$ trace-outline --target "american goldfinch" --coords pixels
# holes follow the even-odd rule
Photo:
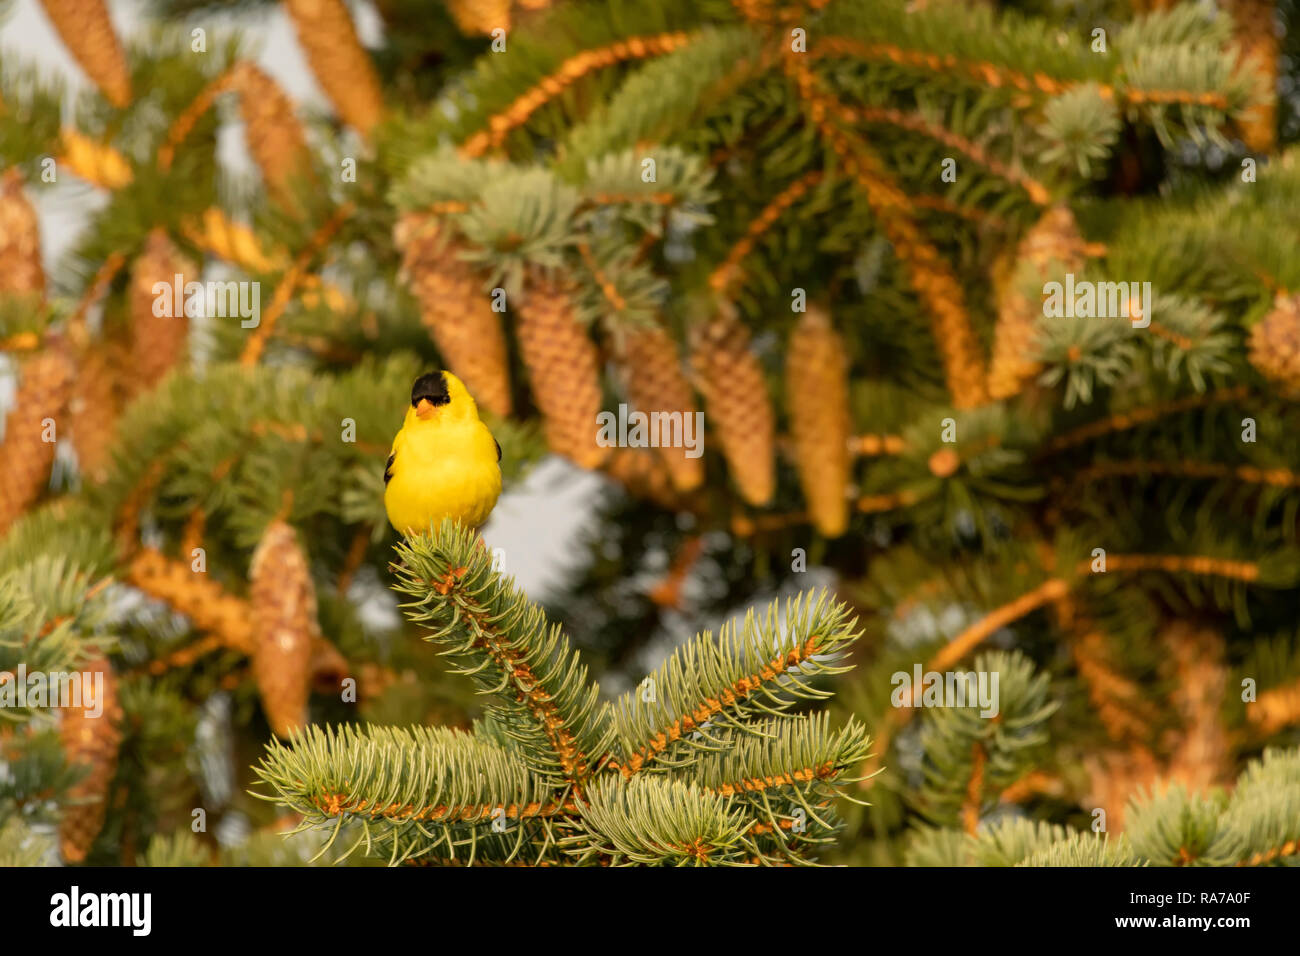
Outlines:
[[[448,371],[420,375],[414,384],[402,427],[395,436],[384,474],[386,512],[394,528],[405,535],[428,531],[449,516],[472,529],[485,523],[503,488],[500,467],[501,448],[479,416],[475,402],[460,379]]]

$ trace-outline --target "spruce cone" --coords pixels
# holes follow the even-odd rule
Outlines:
[[[1239,72],[1255,73],[1257,102],[1238,123],[1243,141],[1251,151],[1259,153],[1271,152],[1276,144],[1278,60],[1280,52],[1280,42],[1274,27],[1274,0],[1229,0],[1228,7],[1233,19],[1235,38],[1241,52],[1238,67]]]
[[[1151,789],[1163,775],[1163,768],[1153,754],[1143,746],[1136,745],[1128,750],[1105,750],[1085,757],[1081,763],[1089,778],[1088,791],[1084,799],[1084,806],[1105,809],[1107,832],[1115,836],[1123,832],[1126,813],[1130,799],[1143,789]]]
[[[753,507],[769,503],[775,491],[774,416],[762,368],[750,349],[750,335],[730,304],[723,303],[718,315],[692,329],[691,364],[696,388],[704,397],[705,410],[742,498]]]
[[[383,110],[382,97],[378,79],[369,57],[359,41],[353,22],[342,0],[285,0],[285,7],[295,27],[298,39],[315,76],[342,119],[365,135],[378,123]]]
[[[634,408],[647,414],[657,412],[681,415],[683,434],[696,410],[693,393],[685,375],[676,341],[662,328],[657,326],[651,329],[638,329],[627,334],[620,359],[628,399]],[[674,487],[680,492],[688,492],[698,487],[704,480],[703,457],[687,458],[685,447],[659,447],[657,452],[669,472]]]
[[[293,202],[295,182],[301,178],[313,179],[304,130],[296,115],[292,101],[272,78],[252,63],[243,60],[232,69],[232,83],[239,96],[240,113],[245,125],[248,148],[259,168],[268,191],[281,205]]]
[[[395,240],[403,252],[403,276],[420,303],[422,321],[430,333],[447,367],[464,381],[478,404],[503,418],[511,413],[509,369],[506,342],[500,315],[494,311],[473,268],[459,257],[461,246],[434,217],[418,214],[403,215],[395,230]]]
[[[11,168],[0,177],[0,294],[41,296],[45,286],[38,221],[35,211],[23,192],[21,174],[17,168]]]
[[[1181,782],[1192,792],[1204,792],[1223,783],[1231,777],[1228,736],[1220,712],[1228,674],[1224,659],[1224,638],[1213,629],[1180,619],[1170,624],[1160,635],[1174,668],[1174,686],[1170,700],[1181,719],[1183,731],[1170,757],[1169,776]]]
[[[973,408],[988,402],[987,373],[982,346],[972,326],[962,287],[931,244],[910,238],[915,229],[909,224],[906,233],[896,239],[891,239],[910,272],[912,285],[931,316],[931,329],[943,365],[945,377],[955,408]]]
[[[1070,209],[1063,205],[1050,208],[1027,232],[1017,247],[1015,263],[1010,264],[998,291],[998,314],[989,383],[990,396],[996,400],[1015,395],[1042,370],[1036,358],[1037,323],[1042,313],[1041,300],[1028,297],[1024,291],[1027,283],[1062,279],[1065,273],[1078,271],[1084,264],[1082,252],[1083,242]]]
[[[111,104],[119,108],[125,108],[132,100],[130,71],[121,46],[116,35],[104,0],[42,0],[42,4],[52,24],[74,58]]]
[[[605,473],[622,484],[632,496],[648,500],[667,510],[675,511],[683,508],[683,500],[673,485],[668,469],[660,458],[641,448],[620,448],[614,449],[602,467]]]
[[[1250,361],[1261,374],[1290,394],[1300,394],[1300,295],[1278,296],[1272,310],[1255,325],[1251,332],[1249,348]]]
[[[462,33],[488,35],[493,30],[499,28],[509,30],[511,23],[511,0],[448,0],[448,9]]]
[[[84,681],[91,674],[103,674],[102,712],[98,717],[89,716],[84,707],[71,707],[62,712],[60,736],[66,761],[69,765],[87,765],[89,773],[69,789],[69,804],[64,808],[59,827],[60,851],[65,862],[74,863],[83,861],[104,824],[110,785],[115,773],[122,736],[119,725],[123,715],[118,699],[116,679],[108,661],[101,657],[83,666],[81,674]]]
[[[131,321],[131,361],[133,387],[136,394],[154,387],[172,367],[186,358],[189,325],[185,310],[184,284],[199,280],[199,271],[195,264],[182,256],[162,229],[155,229],[150,235],[142,252],[133,265],[128,296]],[[172,315],[155,315],[155,304],[160,298],[152,289],[157,282],[165,283],[172,291],[166,295]],[[177,301],[174,282],[177,274],[181,275],[181,295]]]
[[[7,416],[3,443],[0,447],[0,459],[4,464],[0,471],[0,536],[37,499],[47,482],[56,451],[56,442],[45,442],[46,428],[44,421],[49,418],[55,422],[54,436],[57,441],[62,416],[72,393],[75,374],[73,364],[61,350],[52,349],[31,355],[21,366],[19,385],[14,405]]]
[[[810,307],[803,315],[792,336],[787,352],[786,375],[786,400],[795,457],[801,484],[813,525],[826,537],[838,537],[846,531],[849,519],[849,504],[845,493],[850,477],[849,443],[851,435],[847,372],[844,343],[833,328],[828,315],[820,308]]]
[[[284,737],[306,724],[312,661],[318,629],[315,592],[306,559],[293,528],[280,519],[268,525],[253,556],[250,571],[250,598],[254,635],[252,669],[268,722],[276,735]]]
[[[576,317],[571,288],[561,279],[535,272],[530,275],[525,297],[518,309],[517,333],[521,356],[527,369],[534,401],[542,414],[544,430],[550,448],[585,468],[596,468],[607,456],[609,451],[596,443],[602,395],[597,349]]]
[[[106,475],[120,407],[118,371],[129,367],[127,358],[111,345],[101,342],[85,349],[79,357],[76,375],[76,388],[68,403],[68,414],[71,436],[82,475],[94,482],[102,481]]]

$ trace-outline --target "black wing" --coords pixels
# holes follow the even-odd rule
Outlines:
[[[395,458],[395,452],[389,454],[390,455],[387,460],[384,473],[384,481],[386,487],[392,478],[392,468]]]
[[[496,445],[497,455],[497,461],[500,462],[502,455],[502,450],[500,445],[498,441],[497,442],[494,437],[494,444]]]

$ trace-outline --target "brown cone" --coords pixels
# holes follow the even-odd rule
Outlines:
[[[22,364],[16,398],[7,416],[3,443],[0,448],[0,535],[4,534],[17,518],[37,499],[47,483],[56,452],[56,442],[44,440],[49,433],[58,441],[60,429],[67,426],[63,416],[72,391],[75,375],[73,363],[60,349],[53,348],[32,355]],[[53,432],[47,430],[46,419],[53,422]]]
[[[1277,124],[1277,90],[1280,43],[1274,24],[1275,0],[1229,0],[1227,6],[1233,19],[1235,40],[1240,50],[1239,71],[1248,75],[1253,73],[1258,101],[1238,123],[1244,143],[1251,151],[1262,153],[1271,152],[1276,144]]]
[[[131,361],[133,393],[138,394],[155,386],[173,366],[187,358],[189,321],[185,314],[184,284],[199,280],[199,270],[195,264],[181,255],[163,230],[155,229],[148,238],[144,249],[133,265],[128,293],[128,300],[131,319]],[[157,282],[165,282],[171,291],[163,305],[170,304],[170,314],[156,315],[155,308],[161,297],[152,290]],[[178,301],[175,291],[175,277],[181,275],[181,294]]]
[[[448,0],[448,9],[460,30],[467,34],[490,34],[492,30],[499,28],[509,30],[511,23],[511,0]]]
[[[59,826],[60,852],[65,862],[74,863],[83,861],[104,824],[109,788],[115,773],[122,736],[120,726],[123,715],[118,699],[117,683],[109,662],[101,657],[82,667],[83,680],[90,674],[103,674],[102,711],[98,716],[89,716],[83,706],[63,709],[59,731],[65,759],[69,766],[89,767],[88,773],[70,788]]]
[[[544,430],[550,448],[585,468],[596,468],[608,456],[608,449],[597,445],[598,417],[601,410],[602,391],[597,350],[575,314],[572,289],[561,279],[536,272],[530,275],[524,298],[517,311],[517,333],[521,356],[528,373],[533,398],[542,415]]]
[[[245,60],[232,69],[232,86],[238,91],[240,111],[245,126],[248,148],[260,170],[268,192],[280,203],[289,204],[293,201],[295,183],[302,178],[313,179],[304,130],[296,115],[293,103],[278,84],[266,73]]]
[[[1127,750],[1102,750],[1083,757],[1082,766],[1089,778],[1088,791],[1084,798],[1084,806],[1106,810],[1106,830],[1115,836],[1123,831],[1129,800],[1143,790],[1150,790],[1163,775],[1163,768],[1154,755],[1144,746],[1136,745]]]
[[[717,315],[693,328],[691,335],[691,365],[696,388],[702,395],[711,430],[719,439],[722,451],[742,498],[753,507],[769,503],[775,491],[774,432],[774,415],[762,368],[750,349],[750,335],[730,304],[723,303]]]
[[[1082,252],[1083,242],[1070,209],[1064,205],[1051,208],[1027,232],[1017,247],[1015,262],[1005,269],[1006,274],[998,289],[998,312],[989,382],[990,397],[997,400],[1015,395],[1042,370],[1041,363],[1035,358],[1038,321],[1042,314],[1041,300],[1029,297],[1024,290],[1028,283],[1060,279],[1065,273],[1079,270],[1084,262]]]
[[[44,292],[45,282],[42,264],[39,227],[36,213],[23,191],[21,174],[17,168],[11,168],[0,177],[0,294],[41,296]]]
[[[285,0],[285,7],[295,27],[298,39],[315,76],[342,119],[364,134],[368,134],[381,118],[383,105],[379,82],[369,56],[361,45],[349,12],[341,0]]]
[[[657,412],[681,416],[683,434],[696,412],[693,392],[683,370],[677,343],[661,326],[648,329],[637,329],[626,334],[620,359],[620,364],[628,398],[634,408],[648,414]],[[674,487],[680,492],[688,492],[698,487],[704,480],[703,458],[689,458],[683,441],[682,447],[659,446],[657,453],[667,468]]]
[[[786,400],[795,457],[801,485],[813,525],[826,537],[839,537],[848,527],[849,503],[845,493],[851,476],[848,444],[851,436],[847,370],[844,343],[832,327],[829,316],[821,308],[809,307],[796,326],[787,350],[786,375]]]
[[[92,343],[78,358],[75,391],[68,402],[68,414],[71,436],[82,476],[94,482],[102,481],[106,475],[120,407],[119,384],[119,371],[128,368],[125,356],[107,342]]]
[[[1259,321],[1251,331],[1249,347],[1249,360],[1261,374],[1291,394],[1300,394],[1300,295],[1278,296],[1272,310]]]
[[[648,500],[667,510],[677,510],[683,507],[684,501],[674,487],[668,470],[661,459],[645,448],[614,448],[602,467],[606,474],[623,484],[632,496]]]
[[[124,53],[116,35],[104,0],[42,0],[42,4],[52,24],[74,58],[111,104],[124,109],[132,100],[130,72]]]
[[[504,331],[499,313],[495,312],[475,270],[458,256],[462,247],[434,217],[418,214],[403,215],[395,230],[395,240],[403,252],[403,277],[421,305],[421,316],[448,368],[463,380],[478,404],[501,417],[511,414],[509,369]]]
[[[283,521],[277,519],[268,526],[253,556],[250,571],[250,597],[254,634],[252,669],[268,722],[276,735],[284,737],[306,724],[313,654],[318,628],[315,592],[306,559],[293,528]]]
[[[1169,777],[1182,782],[1192,792],[1204,792],[1230,779],[1229,739],[1221,713],[1228,677],[1222,636],[1213,629],[1192,621],[1180,620],[1171,623],[1160,635],[1161,642],[1168,651],[1168,660],[1173,666],[1173,689],[1170,702],[1181,719],[1182,730],[1169,761]]]

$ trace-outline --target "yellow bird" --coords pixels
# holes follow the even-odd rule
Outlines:
[[[385,471],[385,506],[391,524],[402,534],[409,535],[435,529],[443,518],[450,517],[473,529],[484,524],[501,493],[500,446],[479,417],[476,403],[462,382],[449,371],[421,375],[414,384],[402,427],[395,437]]]

